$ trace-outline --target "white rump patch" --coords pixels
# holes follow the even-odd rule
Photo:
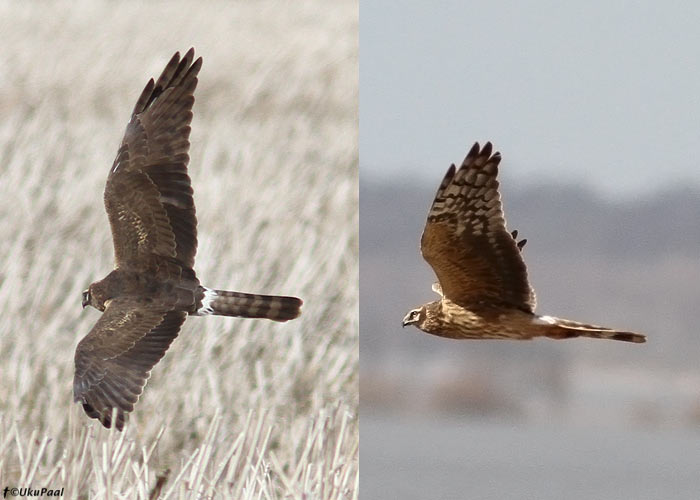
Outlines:
[[[533,321],[534,323],[539,324],[548,324],[552,325],[556,324],[556,319],[550,316],[537,316]]]
[[[218,295],[215,290],[204,287],[204,296],[202,299],[202,304],[200,308],[196,311],[196,315],[210,315],[214,313],[214,310],[212,304],[214,300],[218,297]]]

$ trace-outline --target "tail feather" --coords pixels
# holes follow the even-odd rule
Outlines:
[[[564,319],[543,316],[538,319],[547,325],[544,331],[544,336],[555,339],[562,339],[578,337],[584,337],[622,341],[636,343],[646,343],[646,336],[633,332],[621,331],[596,325],[586,324]]]
[[[261,318],[284,322],[298,317],[301,312],[300,308],[303,303],[301,299],[295,297],[262,295],[211,289],[201,286],[197,294],[196,310],[193,315],[219,315],[252,318]]]

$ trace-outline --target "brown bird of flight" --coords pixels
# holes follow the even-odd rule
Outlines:
[[[75,356],[74,399],[81,404],[89,417],[98,419],[106,427],[111,427],[113,410],[117,410],[115,427],[121,431],[125,422],[125,414],[132,411],[154,366],[164,355],[188,315],[219,315],[287,321],[299,317],[302,301],[295,297],[258,295],[212,289],[201,286],[193,268],[197,244],[195,207],[190,179],[187,172],[190,128],[197,76],[202,64],[201,57],[194,61],[194,50],[190,49],[181,60],[179,52],[173,56],[157,80],[150,80],[138,99],[106,183],[104,201],[112,232],[115,255],[115,269],[102,280],[91,284],[83,294],[82,306],[91,305],[103,313],[91,331],[78,344]]]
[[[497,173],[501,157],[498,152],[492,154],[492,144],[487,142],[481,150],[477,142],[472,148],[459,169],[451,165],[435,196],[421,240],[421,252],[436,274],[439,281],[433,285],[433,290],[441,296],[440,300],[431,302],[409,312],[403,320],[403,326],[414,325],[426,333],[456,339],[502,339],[525,340],[540,337],[559,339],[586,337],[641,343],[645,342],[644,335],[548,316],[539,316],[534,313],[536,301],[534,292],[528,282],[526,268],[521,252],[526,240],[517,241],[517,231],[507,232],[498,188]]]

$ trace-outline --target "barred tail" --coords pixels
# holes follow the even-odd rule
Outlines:
[[[584,337],[605,339],[637,343],[646,343],[646,336],[634,332],[620,331],[595,325],[586,324],[564,319],[545,316],[540,316],[537,321],[541,324],[548,324],[544,330],[543,336],[555,339],[563,339],[579,337]]]
[[[200,286],[197,294],[196,309],[193,315],[219,315],[252,318],[263,318],[283,322],[299,317],[302,300],[296,297],[260,295],[220,290],[215,290]]]

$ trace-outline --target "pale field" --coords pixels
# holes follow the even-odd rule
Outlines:
[[[358,494],[358,185],[357,181],[358,13],[357,2],[97,2],[82,0],[78,2],[0,2],[0,67],[0,481],[0,486],[64,488],[65,498],[158,498],[157,477],[165,478],[159,498],[354,499]],[[101,315],[92,308],[81,309],[81,291],[112,270],[112,241],[102,199],[104,184],[134,102],[149,78],[157,76],[175,51],[185,52],[192,45],[204,59],[194,108],[190,169],[199,223],[199,249],[195,267],[203,285],[249,292],[295,295],[305,299],[301,318],[287,323],[217,317],[190,318],[163,360],[156,366],[124,433],[106,430],[72,401],[73,357],[75,346]]]

